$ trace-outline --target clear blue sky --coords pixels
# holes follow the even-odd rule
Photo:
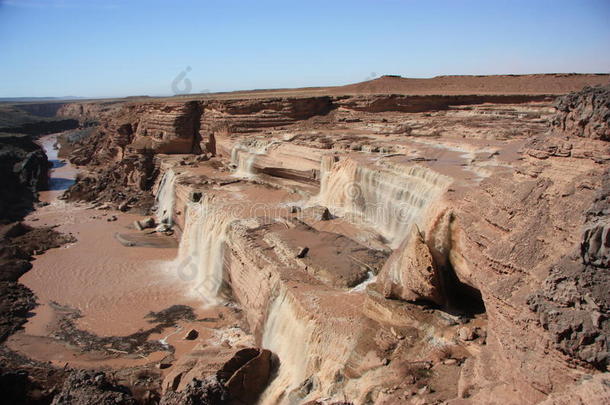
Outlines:
[[[561,72],[610,72],[610,0],[471,1],[353,0],[259,0],[143,1],[99,0],[0,0],[0,97],[19,96],[80,96],[103,97],[135,95],[168,95],[172,93],[171,83],[179,73],[190,67],[186,75],[192,84],[192,92],[242,89],[337,85],[365,80],[373,74],[397,74],[410,77],[430,77],[443,74],[483,74]]]

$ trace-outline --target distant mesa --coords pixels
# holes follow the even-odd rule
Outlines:
[[[417,95],[511,95],[519,94],[524,95],[555,95],[578,91],[588,85],[607,85],[610,81],[610,75],[598,73],[592,74],[557,73],[550,74],[500,75],[460,75],[438,76],[430,78],[407,78],[396,75],[384,75],[374,79],[344,86],[333,87],[329,89],[332,94],[394,94]]]

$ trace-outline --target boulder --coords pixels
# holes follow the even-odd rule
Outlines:
[[[136,221],[135,220],[134,225],[139,231],[146,229],[154,228],[156,224],[155,220],[152,216],[143,220]]]
[[[270,351],[262,349],[244,349],[237,352],[233,358],[222,368],[219,374],[230,371],[233,371],[230,377],[226,380],[225,385],[232,400],[247,402],[258,397],[262,392],[266,386],[272,370],[271,355]]]
[[[606,267],[610,267],[610,222],[596,224],[585,230],[581,247],[582,255],[584,263],[600,267],[601,266]]]
[[[199,334],[198,330],[192,329],[185,335],[184,339],[187,340],[194,340],[198,338]]]
[[[308,254],[309,250],[309,248],[307,247],[302,247],[304,248],[299,248],[299,251],[296,256],[298,258],[303,258]]]
[[[409,235],[398,249],[394,251],[380,272],[378,282],[383,294],[388,298],[395,298],[410,301],[417,301],[421,300],[428,301],[443,305],[444,301],[441,291],[440,281],[431,252],[416,227],[413,227]]]
[[[304,219],[316,221],[326,221],[332,219],[333,217],[328,208],[323,206],[316,205],[316,206],[309,207],[302,210],[300,214]]]

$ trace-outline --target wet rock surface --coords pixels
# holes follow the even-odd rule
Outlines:
[[[417,230],[413,229],[410,237],[404,242],[405,246],[400,249],[401,253],[387,262],[382,270],[378,281],[385,296],[391,298],[396,298],[411,301],[427,301],[441,305],[445,304],[438,270],[428,246]]]

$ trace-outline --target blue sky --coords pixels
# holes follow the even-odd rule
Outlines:
[[[259,0],[143,1],[101,0],[0,0],[0,97],[69,95],[99,97],[172,94],[172,81],[184,70],[192,85],[191,92],[262,88],[338,85],[365,80],[375,74],[397,74],[410,77],[430,77],[443,74],[483,74],[561,72],[610,72],[610,0],[445,1],[380,0],[322,1]]]

